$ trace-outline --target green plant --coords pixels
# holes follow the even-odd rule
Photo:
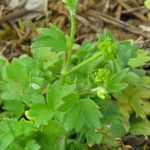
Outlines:
[[[146,137],[150,135],[150,121],[146,118],[150,113],[150,103],[148,100],[150,97],[150,78],[146,76],[144,71],[141,66],[145,64],[150,58],[145,51],[140,50],[129,41],[124,41],[118,42],[106,28],[104,35],[99,35],[98,42],[85,42],[81,45],[75,46],[74,40],[75,36],[75,13],[78,0],[63,0],[70,12],[71,16],[71,33],[68,37],[54,25],[50,25],[50,28],[44,28],[40,29],[41,36],[36,38],[32,45],[33,54],[33,58],[24,55],[19,58],[13,59],[10,64],[4,57],[0,57],[0,101],[1,105],[0,128],[0,145],[2,150],[13,150],[17,149],[22,150],[85,150],[94,145],[104,145],[105,149],[109,145],[116,147],[115,138],[120,138],[129,133],[136,135],[142,134]]]
[[[146,8],[150,9],[150,0],[145,0],[144,5],[145,3]]]
[[[148,9],[150,9],[150,0],[145,0],[144,3],[145,7]],[[148,18],[150,18],[150,13],[148,13]]]

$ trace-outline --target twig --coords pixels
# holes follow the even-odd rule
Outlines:
[[[24,8],[23,8],[19,10],[17,10],[15,11],[10,14],[7,15],[1,18],[0,19],[0,24],[5,22],[13,20],[22,16],[29,13],[30,12],[32,12]]]
[[[127,10],[131,10],[133,8],[131,7],[126,3],[124,2],[126,1],[120,0],[116,0],[117,3]],[[135,12],[133,12],[133,15],[140,19],[142,21],[147,21],[148,19],[146,17],[139,13]]]
[[[107,13],[109,8],[110,2],[110,0],[106,0],[105,2],[105,6],[103,10],[103,13]]]
[[[95,26],[91,25],[91,23],[85,18],[81,16],[77,15],[76,16],[77,20],[81,22],[85,27],[90,27],[92,30],[97,31],[97,28]]]
[[[86,34],[84,34],[80,36],[75,39],[75,41],[77,44],[80,40],[81,41],[89,35]]]
[[[118,5],[116,13],[116,19],[120,20],[120,19],[122,12],[122,6]]]
[[[4,5],[3,5],[1,6],[0,7],[0,18],[2,18],[3,11],[4,7]]]
[[[138,41],[134,42],[138,45],[139,48],[147,48],[150,42],[150,39],[148,39],[144,41]]]
[[[15,30],[19,38],[22,39],[22,36],[16,24],[11,24],[12,26]]]
[[[12,41],[8,42],[7,42],[4,47],[0,50],[0,56],[2,56],[4,51],[12,44]]]
[[[136,12],[141,10],[146,9],[145,6],[141,6],[133,8],[126,10],[122,11],[122,14],[126,14]]]
[[[91,10],[89,10],[88,13],[88,15],[91,15],[95,17],[100,19],[106,23],[111,24],[117,27],[122,28],[122,29],[137,35],[140,35],[144,37],[149,39],[150,38],[150,34],[146,33],[141,30],[134,27],[122,21],[116,19],[105,14],[101,13],[97,11]]]

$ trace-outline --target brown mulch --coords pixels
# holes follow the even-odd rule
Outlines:
[[[147,31],[148,26],[150,23],[148,16],[149,11],[144,6],[144,0],[126,0],[128,1],[120,0],[81,0],[78,9],[77,18],[78,22],[77,26],[78,28],[76,36],[76,42],[80,43],[85,40],[96,40],[97,38],[96,34],[103,32],[104,28],[109,28],[118,40],[132,39],[138,44],[140,48],[145,48],[149,50],[150,44],[150,31]],[[69,21],[68,13],[63,4],[58,0],[50,0],[48,7],[48,15],[47,19],[44,15],[39,16],[39,15],[32,16],[33,12],[29,12],[21,7],[16,10],[12,10],[8,9],[8,1],[4,0],[0,2],[0,55],[5,55],[10,60],[15,57],[17,57],[24,53],[31,55],[30,48],[30,44],[33,39],[37,34],[37,28],[39,27],[48,26],[49,22],[56,25],[66,33],[69,33],[70,22]],[[26,19],[26,15],[28,14],[27,18],[31,18],[31,21],[21,21]]]

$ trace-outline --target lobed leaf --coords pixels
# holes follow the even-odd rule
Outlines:
[[[2,90],[1,97],[3,99],[9,100],[18,99],[18,97],[22,95],[24,93],[25,93],[29,85],[29,76],[27,68],[16,59],[14,59],[11,64],[6,65],[3,70],[3,79],[5,83],[2,83],[1,90]]]
[[[88,131],[87,131],[85,135],[86,137],[87,142],[90,147],[96,144],[100,145],[99,144],[101,143],[102,139],[102,134],[98,133],[97,134],[95,130],[90,130]]]
[[[67,96],[68,95],[72,93],[74,93],[75,89],[75,86],[74,85],[70,85],[62,86],[58,83],[54,83],[49,89],[48,93],[47,94],[47,101],[50,109],[54,111],[61,105],[62,105],[63,101],[62,103],[62,98]]]
[[[125,125],[126,125],[125,119],[123,115],[119,112],[119,109],[116,103],[112,102],[103,101],[103,104],[101,102],[100,109],[103,105],[105,106],[107,106],[102,112],[104,116],[102,117],[105,118],[100,121],[102,121],[102,125],[106,128],[108,127],[109,132],[115,137],[121,137],[125,135],[126,133]]]
[[[138,50],[137,53],[137,57],[130,59],[128,63],[129,65],[136,68],[137,67],[143,66],[146,62],[150,61],[150,56],[148,56],[146,52],[143,50]]]
[[[40,150],[41,146],[40,145],[36,143],[36,141],[32,139],[32,140],[27,141],[26,145],[24,149],[25,150]]]
[[[49,105],[43,104],[33,104],[28,112],[27,110],[26,112],[26,116],[29,120],[33,121],[32,120],[34,121],[36,126],[39,127],[41,126],[39,125],[45,124],[53,118],[54,116],[53,112],[52,112],[48,106]]]
[[[33,48],[31,49],[42,48],[46,47],[50,48],[55,51],[63,51],[67,50],[66,38],[63,32],[59,30],[56,26],[52,25],[51,24],[50,28],[41,28],[40,30],[40,34],[41,32],[42,36],[36,38],[34,42],[33,42],[31,47]]]
[[[23,115],[24,111],[24,107],[25,107],[23,103],[20,101],[14,100],[16,101],[4,101],[4,105],[3,108],[4,110],[3,115],[10,117],[17,118],[18,119]],[[16,108],[17,105],[17,110]]]
[[[65,128],[65,129],[69,131],[74,129],[78,132],[83,130],[84,131],[85,129],[89,130],[91,129],[96,130],[94,129],[100,128],[100,118],[102,115],[98,109],[98,106],[92,101],[88,99],[82,99],[71,108],[65,113],[63,121]]]
[[[130,58],[132,58],[136,57],[136,51],[138,50],[135,46],[130,43],[132,42],[127,41],[123,41],[118,43],[119,55],[121,61],[122,61],[126,66]]]
[[[14,140],[18,137],[21,136],[27,136],[32,130],[32,126],[31,122],[27,121],[23,119],[20,121],[19,121],[12,119],[7,119],[0,122],[0,143],[1,147],[3,150],[7,150],[9,146],[13,141]]]
[[[150,122],[146,119],[142,119],[138,118],[136,119],[132,119],[131,122],[131,129],[130,130],[131,134],[136,135],[145,135],[143,136],[148,137],[150,134],[150,130],[149,125],[150,127]]]

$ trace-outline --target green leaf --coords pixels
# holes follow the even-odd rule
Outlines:
[[[78,132],[87,129],[96,129],[100,127],[100,118],[102,115],[98,109],[98,106],[92,101],[88,99],[83,99],[78,102],[79,103],[74,104],[72,108],[71,108],[65,113],[63,121],[64,125],[66,130],[71,130],[75,129]]]
[[[106,86],[108,89],[109,90],[112,92],[118,92],[126,88],[128,84],[124,83],[118,83],[120,82],[125,78],[129,70],[128,68],[124,69],[119,71],[115,74],[108,80],[107,81]]]
[[[23,119],[20,120],[20,121],[13,119],[6,119],[1,122],[0,123],[0,131],[5,132],[9,132],[14,135],[17,136],[19,136],[23,134],[25,135],[29,134],[32,129],[32,125],[31,122],[27,121]]]
[[[62,0],[68,7],[68,8],[72,14],[75,14],[76,8],[79,0]]]
[[[145,111],[144,113],[143,103],[144,103],[142,99],[138,98],[140,99],[136,99],[132,98],[130,101],[130,103],[136,114],[136,117],[140,117],[145,118],[146,116]]]
[[[137,53],[137,57],[130,59],[128,63],[129,65],[136,68],[137,67],[143,66],[146,62],[150,61],[150,57],[146,51],[142,50],[138,50]]]
[[[41,32],[42,36],[36,38],[33,44],[32,43],[32,47],[33,49],[40,48],[48,47],[55,51],[62,51],[67,50],[66,38],[63,32],[59,30],[56,26],[52,25],[51,24],[50,28],[41,28],[40,30],[40,34]]]
[[[59,147],[62,145],[63,145],[64,141],[65,138],[63,137],[67,136],[68,132],[67,134],[66,132],[62,126],[59,122],[55,120],[52,120],[48,123],[50,124],[45,125],[42,127],[42,131],[38,132],[38,134],[36,134],[36,138],[35,138],[37,142],[41,145],[41,149],[45,150],[49,150],[49,147],[52,150],[63,150]]]
[[[26,112],[26,114],[27,118],[34,121],[36,126],[38,127],[43,124],[45,124],[49,121],[56,115],[57,115],[57,110],[63,103],[62,98],[74,92],[75,88],[75,86],[74,85],[70,85],[62,86],[58,83],[54,83],[50,88],[49,86],[49,90],[46,97],[47,97],[47,104],[38,103],[36,104],[32,104],[30,110]]]
[[[150,96],[150,90],[146,88],[146,82],[148,85],[149,80],[149,76],[148,78],[147,76],[144,82],[142,78],[141,79],[143,83],[143,87],[140,86],[140,87],[129,84],[128,86],[129,87],[125,89],[122,94],[114,95],[115,99],[117,99],[117,100],[119,104],[120,109],[123,115],[126,116],[127,119],[129,119],[131,113],[132,114],[134,112],[136,116],[137,117],[146,118],[146,116],[150,114],[149,107],[150,109],[150,104],[148,100],[149,100]]]
[[[26,95],[22,97],[21,98],[21,99],[23,102],[28,104],[29,106],[33,104],[34,103],[45,103],[45,101],[46,101],[44,96],[36,92],[33,92],[29,93]]]
[[[11,143],[16,138],[20,136],[25,136],[29,134],[32,130],[32,125],[29,121],[25,121],[23,118],[21,121],[19,121],[12,119],[5,119],[7,120],[2,120],[4,121],[0,122],[0,143],[1,147],[3,150],[7,150],[7,148]]]
[[[29,140],[29,142],[28,140],[24,149],[25,150],[38,150],[42,147],[38,144],[37,144],[35,140]]]
[[[11,83],[6,83],[4,84],[3,82],[1,87],[3,88],[0,90],[2,90],[1,95],[0,95],[2,99],[7,100],[14,100],[18,99],[18,97],[22,95],[20,95],[22,91],[21,88],[21,86],[16,83],[9,82]]]
[[[150,121],[146,120],[148,119],[142,119],[138,118],[136,119],[132,119],[131,122],[131,126],[130,130],[131,134],[136,135],[144,135],[146,137],[150,136],[150,127],[149,129],[150,125]]]
[[[34,90],[38,90],[42,92],[43,91],[45,86],[45,82],[44,78],[38,77],[31,77],[30,79],[30,83],[32,84],[30,84],[33,89]]]
[[[145,0],[144,5],[145,3],[146,8],[150,9],[150,0]]]
[[[132,43],[128,41],[123,41],[118,43],[119,54],[120,60],[124,62],[124,63],[126,66],[130,58],[132,58],[136,57],[136,53],[137,49],[134,45],[130,44]]]
[[[76,150],[77,148],[75,141],[70,141],[67,145],[67,149],[70,150]]]
[[[52,112],[47,104],[35,104],[31,105],[31,107],[29,111],[26,111],[26,116],[29,120],[33,120],[34,121],[36,126],[38,127],[43,124],[45,124],[52,119],[54,115],[53,112]]]
[[[142,82],[142,80],[139,75],[133,72],[128,72],[127,77],[126,75],[126,79],[129,83],[137,86],[138,85]]]
[[[76,93],[72,93],[63,98],[63,102],[65,102],[57,109],[64,112],[71,108],[74,104],[78,102],[79,98],[79,95]]]
[[[145,118],[147,114],[148,111],[147,110],[145,106],[147,104],[148,107],[148,104],[146,102],[147,99],[147,102],[150,97],[150,90],[146,88],[138,87],[130,86],[125,90],[125,94],[126,96],[129,100],[130,105],[131,105],[135,112],[137,117],[139,117],[139,116],[143,118]]]
[[[47,70],[50,66],[53,66],[57,61],[58,63],[59,57],[60,54],[50,50],[52,49],[48,47],[40,47],[38,48],[34,48],[33,51],[34,60],[36,61],[38,65],[41,64],[42,64],[43,68]]]
[[[113,84],[121,82],[126,76],[129,70],[128,68],[118,71],[115,75],[113,75],[109,81],[109,84]]]
[[[14,59],[11,64],[6,65],[3,70],[3,75],[4,79],[3,79],[5,82],[2,87],[2,91],[1,96],[2,99],[10,100],[19,99],[17,98],[21,96],[27,91],[29,84],[29,76],[27,68],[22,64],[20,63],[18,59]]]
[[[121,137],[125,135],[126,133],[125,124],[126,124],[124,116],[119,112],[119,109],[116,103],[112,102],[105,101],[101,101],[100,106],[100,110],[102,106],[103,107],[105,108],[102,112],[102,114],[105,116],[102,118],[105,118],[101,120],[102,123],[105,128],[109,126],[109,128],[108,129],[111,134],[115,137]]]
[[[2,78],[2,72],[3,68],[7,63],[7,59],[5,57],[1,56],[0,57],[0,81]]]
[[[26,67],[19,62],[19,60],[15,59],[14,59],[11,64],[8,64],[4,69],[4,80],[10,82],[8,81],[13,82],[19,83],[22,87],[22,88],[26,86],[28,82],[28,72]]]
[[[79,60],[84,60],[88,58],[87,54],[88,56],[90,53],[90,57],[92,53],[93,54],[94,51],[96,46],[96,44],[97,43],[93,42],[86,41],[82,43],[79,48],[77,52],[77,56]]]
[[[90,147],[96,144],[98,144],[98,146],[101,142],[102,138],[102,134],[98,133],[97,134],[94,130],[91,130],[87,131],[85,135],[86,135],[86,139],[88,144]]]
[[[20,56],[18,60],[19,62],[20,63],[26,67],[27,68],[28,72],[35,71],[37,67],[37,64],[36,64],[34,59],[26,55],[21,55],[23,56]]]
[[[24,112],[24,104],[19,101],[15,100],[17,101],[4,101],[4,104],[3,109],[6,110],[2,113],[5,115],[9,117],[11,117],[19,119],[22,115]],[[17,110],[16,108],[17,105]]]
[[[58,83],[54,83],[49,89],[48,93],[47,94],[47,101],[50,109],[54,111],[63,103],[62,98],[70,94],[70,93],[74,93],[75,89],[75,86],[74,85],[70,85],[62,86]]]
[[[127,88],[128,84],[124,83],[117,83],[110,86],[112,87],[109,87],[109,90],[114,93],[117,92],[121,91],[126,88]]]
[[[3,150],[7,150],[7,147],[10,145],[14,138],[14,136],[8,132],[0,134],[0,148]]]

